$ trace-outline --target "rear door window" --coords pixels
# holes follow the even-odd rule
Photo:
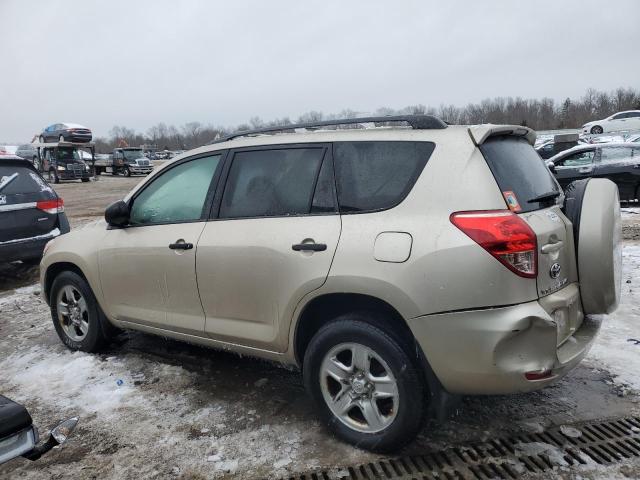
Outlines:
[[[220,207],[220,218],[240,218],[297,215],[321,212],[331,208],[330,187],[326,179],[330,171],[323,176],[319,191],[314,203],[313,196],[326,148],[322,147],[308,148],[283,148],[235,152]]]
[[[562,191],[549,170],[530,144],[524,139],[511,136],[496,136],[489,139],[479,147],[490,168],[505,199],[516,200],[516,204],[509,202],[515,212],[526,212],[541,209],[555,203],[557,199],[551,195]],[[547,197],[540,200],[535,199],[543,196]]]
[[[595,152],[594,150],[588,150],[574,153],[563,158],[555,162],[556,168],[574,168],[584,166],[588,166],[592,164],[594,160]]]
[[[335,172],[340,213],[357,213],[384,210],[398,205],[408,194],[422,171],[433,151],[435,146],[432,142],[399,142],[374,141],[370,142],[335,142],[333,148]]]
[[[634,149],[627,147],[603,147],[601,150],[601,163],[624,163],[633,160],[637,160],[637,156],[634,153]]]

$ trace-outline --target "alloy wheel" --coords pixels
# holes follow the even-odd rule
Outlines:
[[[89,315],[87,303],[81,292],[77,288],[72,285],[65,285],[59,292],[57,296],[56,302],[58,321],[66,335],[73,341],[80,342],[86,337],[89,329]]]
[[[334,347],[325,355],[320,370],[320,381],[323,398],[334,416],[350,428],[362,433],[374,433],[384,430],[395,420],[398,411],[399,395],[397,382],[389,366],[373,349],[358,343],[343,343]]]

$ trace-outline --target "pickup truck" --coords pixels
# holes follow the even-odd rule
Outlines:
[[[123,175],[128,177],[134,174],[149,174],[153,169],[153,165],[151,161],[145,157],[141,148],[129,147],[124,148],[117,148],[113,150],[112,155],[108,158],[97,158],[94,165],[96,176],[105,173],[109,173],[113,175]]]

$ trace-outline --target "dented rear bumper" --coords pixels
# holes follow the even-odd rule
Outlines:
[[[459,394],[505,394],[537,390],[557,380],[574,368],[588,352],[599,330],[601,321],[599,317],[583,317],[578,286],[572,283],[560,291],[536,301],[505,307],[438,314],[419,317],[410,320],[409,325],[420,345],[433,371],[447,392]],[[533,380],[527,379],[524,374],[544,371],[544,378]]]

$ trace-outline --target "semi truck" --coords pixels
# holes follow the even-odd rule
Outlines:
[[[141,174],[145,175],[150,173],[153,169],[153,163],[144,156],[143,148],[133,147],[125,147],[123,148],[116,148],[108,158],[97,158],[94,165],[96,175],[100,175],[103,173],[109,173],[113,175],[123,175],[128,177],[134,174]]]

